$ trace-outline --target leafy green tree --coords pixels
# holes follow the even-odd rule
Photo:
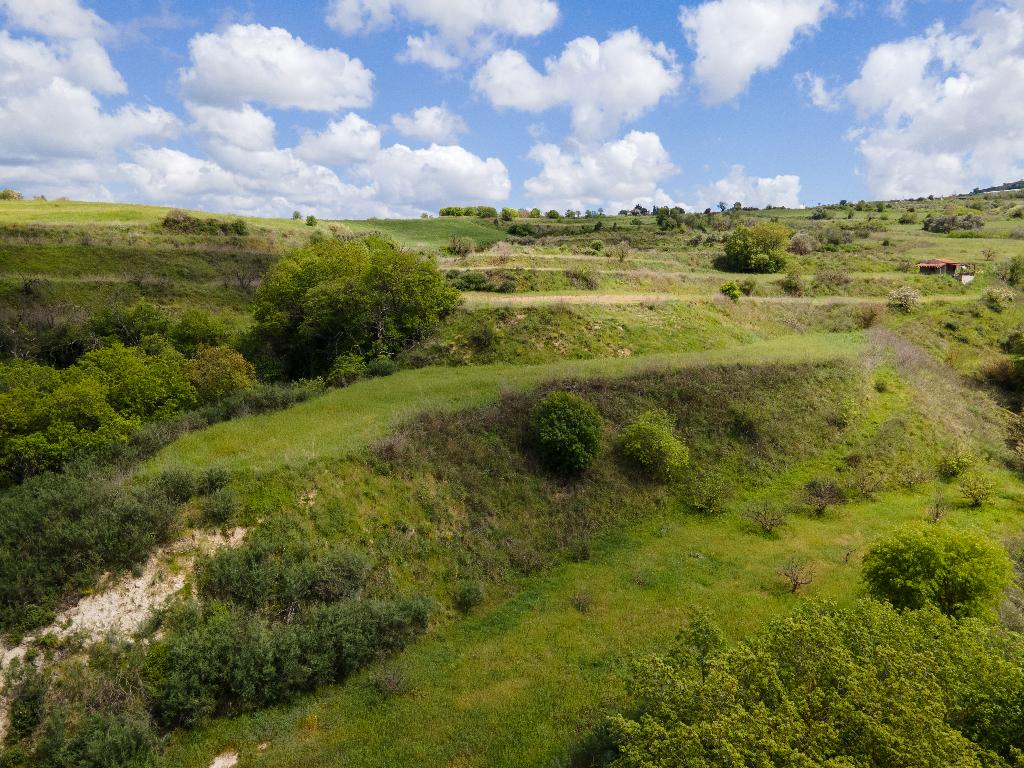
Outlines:
[[[209,404],[240,391],[252,388],[255,383],[255,371],[253,365],[235,350],[221,346],[201,346],[193,359],[188,362],[188,376],[200,404]]]
[[[138,347],[127,347],[118,343],[86,353],[76,364],[73,369],[99,382],[106,390],[108,403],[120,414],[126,417],[145,420],[165,418],[196,404],[196,393],[189,380],[183,356],[169,346],[150,354]]]
[[[25,361],[16,361],[0,367],[0,485],[16,482],[44,470],[57,468],[74,455],[126,440],[140,425],[139,417],[121,413],[110,403],[108,387],[96,378],[85,374],[77,366],[61,371]]]
[[[785,250],[789,242],[790,230],[783,225],[770,222],[762,222],[750,227],[740,225],[727,237],[725,244],[725,255],[720,265],[729,272],[773,273],[782,271],[785,267]]]
[[[503,207],[500,216],[503,221],[511,221],[515,220],[518,216],[518,210],[513,208],[507,207]]]
[[[539,208],[534,207],[530,210],[529,214],[529,218],[541,218],[541,212]]]
[[[960,768],[1009,768],[1019,765],[1017,752],[1024,744],[1024,732],[1019,727],[1024,690],[1024,637],[993,624],[949,619],[934,609],[901,613],[886,604],[866,600],[847,608],[810,604],[773,623],[750,639],[732,648],[720,647],[720,635],[700,625],[692,638],[683,637],[683,652],[639,661],[629,687],[633,697],[628,715],[612,717],[609,730],[617,753],[613,768],[665,768],[669,766],[839,768],[869,767],[914,768],[953,766]]]
[[[226,323],[221,319],[199,309],[188,309],[171,325],[167,332],[168,338],[177,350],[188,357],[193,357],[198,351],[201,346],[221,346],[226,344],[231,334]]]
[[[424,335],[459,305],[459,293],[449,285],[433,263],[401,249],[391,240],[375,234],[363,238],[344,241],[334,239],[312,244],[283,258],[270,270],[257,291],[254,304],[254,340],[282,363],[285,375],[295,378],[325,374],[340,354],[355,353],[368,358],[393,354]]]
[[[581,473],[593,462],[599,451],[602,426],[602,419],[595,407],[577,394],[562,391],[550,393],[541,400],[533,410],[531,419],[533,434],[539,454],[544,464],[553,471],[569,474]]]
[[[1011,583],[1013,568],[1004,549],[978,534],[933,525],[926,528],[902,530],[873,546],[864,557],[863,574],[869,593],[892,604],[899,609],[917,609],[932,605],[951,617],[980,616],[991,610]]]
[[[97,336],[105,339],[118,341],[127,346],[139,345],[146,336],[161,336],[167,334],[170,322],[166,315],[157,307],[146,301],[141,301],[133,305],[113,305],[104,307],[97,311],[90,321],[91,330]]]

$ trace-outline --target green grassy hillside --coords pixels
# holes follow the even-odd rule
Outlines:
[[[1012,194],[730,212],[674,218],[612,216],[496,222],[475,217],[315,222],[196,213],[182,225],[167,208],[67,201],[0,201],[0,426],[7,431],[44,398],[68,417],[48,440],[86,435],[94,419],[126,432],[121,442],[69,454],[24,483],[12,469],[0,500],[11,513],[0,525],[0,562],[39,602],[21,605],[17,584],[0,588],[0,657],[19,644],[37,666],[6,662],[7,687],[0,697],[0,767],[60,766],[88,748],[119,756],[108,765],[206,768],[218,754],[238,753],[241,766],[607,766],[606,718],[634,706],[626,686],[636,659],[668,652],[681,628],[701,610],[735,643],[813,599],[848,605],[865,595],[861,561],[871,547],[904,526],[973,530],[1017,558],[1024,529],[1024,435],[1018,411],[1024,390],[1024,224],[1021,197]],[[325,244],[349,255],[313,308],[329,321],[364,284],[344,283],[372,233],[385,234],[432,280],[459,307],[389,347],[382,341],[302,373],[313,380],[284,383],[260,327],[293,327],[296,345],[308,329],[267,302],[275,274]],[[598,456],[579,476],[560,475],[544,465],[534,413],[545,394],[566,390],[585,398],[602,417]],[[74,634],[78,599],[103,600],[154,572],[169,601],[122,635]],[[659,480],[630,464],[622,442],[629,425],[653,409],[662,411],[690,457],[685,471]],[[785,224],[781,269],[764,275],[723,270],[730,237],[761,224]],[[951,258],[970,265],[974,281],[917,273],[917,260]],[[983,621],[1021,628],[1022,583]],[[791,562],[806,570],[810,582],[791,592],[781,571]],[[975,229],[926,232],[947,215]],[[29,574],[20,562],[46,563]],[[735,281],[735,301],[720,290]]]

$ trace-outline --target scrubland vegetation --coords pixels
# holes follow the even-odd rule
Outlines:
[[[759,210],[724,203],[718,211],[551,212],[451,205],[434,218],[404,221],[269,220],[0,196],[0,656],[3,660],[0,766],[206,766],[222,751],[238,751],[243,765],[598,765],[1017,766],[1024,747],[1018,723],[1024,695],[1022,564],[1024,310],[1017,294],[1024,277],[1019,191],[951,198]],[[239,530],[241,541],[163,566],[177,587],[131,632],[98,637],[63,632],[68,609],[199,533]],[[917,272],[916,263],[953,259],[975,278]]]

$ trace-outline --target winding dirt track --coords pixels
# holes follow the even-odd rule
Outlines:
[[[575,305],[614,305],[667,303],[676,302],[687,303],[728,302],[724,296],[701,294],[690,295],[666,293],[595,293],[525,294],[498,294],[482,292],[468,292],[463,294],[467,306],[475,307],[496,306],[536,306],[570,304]],[[743,297],[742,302],[773,304],[880,304],[885,302],[885,297],[871,296],[836,296],[832,297]],[[977,300],[977,295],[934,295],[921,298],[925,302],[959,302]]]

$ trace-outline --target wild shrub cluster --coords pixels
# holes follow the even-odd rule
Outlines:
[[[532,431],[538,453],[546,467],[553,471],[571,474],[582,472],[595,460],[599,452],[603,421],[596,408],[580,396],[569,392],[551,392],[535,406],[531,418]]]
[[[924,220],[922,227],[925,231],[937,233],[949,233],[955,231],[970,231],[979,230],[984,227],[984,220],[979,216],[972,214],[960,214],[962,215],[930,216]]]
[[[255,386],[253,367],[236,351],[223,347],[200,347],[191,361],[158,336],[146,336],[144,346],[125,346],[119,339],[84,354],[69,367],[61,369],[21,360],[0,364],[0,485],[15,483],[39,472],[57,469],[76,457],[95,454],[113,445],[123,444],[147,422],[160,421],[200,405],[209,405]]]
[[[516,291],[518,286],[515,278],[506,273],[497,273],[493,274],[474,270],[453,270],[446,273],[446,278],[451,286],[460,291],[491,292],[502,293],[512,293]]]
[[[242,219],[227,220],[210,217],[197,217],[180,210],[171,210],[162,220],[161,225],[164,229],[176,233],[198,235],[231,235],[246,236],[249,232],[247,223]]]
[[[482,218],[498,218],[498,210],[492,206],[449,206],[439,209],[439,215],[443,217],[448,216],[474,216]]]
[[[147,644],[97,644],[89,648],[84,663],[73,658],[65,662],[60,677],[28,665],[16,668],[7,682],[17,719],[0,756],[3,765],[79,765],[136,766],[152,764],[161,735],[174,728],[197,725],[212,716],[246,711],[284,701],[299,693],[344,678],[367,663],[400,648],[426,627],[430,602],[416,597],[373,597],[364,594],[369,565],[359,555],[343,550],[311,551],[296,535],[272,528],[239,549],[208,557],[200,566],[197,598],[179,600],[146,629]]]
[[[5,512],[0,517],[0,632],[21,632],[48,622],[62,599],[92,587],[102,572],[124,570],[144,560],[152,548],[166,541],[176,521],[177,503],[160,485],[124,486],[94,465],[82,464],[63,474],[48,473],[35,477],[0,497]]]
[[[734,272],[769,273],[782,271],[785,267],[785,250],[790,240],[790,231],[785,226],[768,222],[761,222],[751,227],[737,226],[725,241],[725,253],[716,265],[721,269]]]
[[[631,681],[633,712],[612,718],[608,728],[617,768],[645,768],[656,765],[733,765],[730,756],[741,755],[743,765],[955,765],[967,768],[1009,768],[1017,764],[1024,737],[1016,725],[1020,703],[1024,698],[1024,637],[995,625],[949,618],[934,609],[900,612],[885,604],[867,600],[848,608],[808,604],[732,648],[711,632],[685,632],[671,654],[641,661]]]
[[[662,481],[668,481],[679,478],[689,463],[689,450],[674,433],[675,419],[664,410],[651,410],[644,413],[622,429],[619,440],[619,446],[624,458],[638,470],[651,479]]]

